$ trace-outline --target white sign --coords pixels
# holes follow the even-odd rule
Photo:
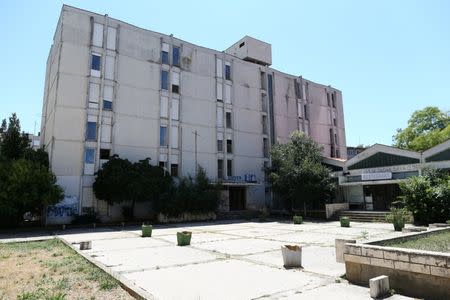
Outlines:
[[[361,174],[361,178],[363,181],[370,180],[379,180],[392,179],[392,173],[390,172],[384,172],[380,173],[366,173]]]

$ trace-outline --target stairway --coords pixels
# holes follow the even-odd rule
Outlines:
[[[349,210],[345,211],[340,211],[336,213],[337,220],[340,217],[349,217],[350,221],[363,222],[386,222],[386,215],[390,212],[386,211],[354,211]]]

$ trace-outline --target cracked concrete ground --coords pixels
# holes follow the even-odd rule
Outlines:
[[[335,238],[357,239],[357,240],[397,236],[403,233],[394,232],[391,224],[352,222],[351,228],[341,228],[339,222],[306,222],[300,225],[296,225],[286,222],[219,222],[193,223],[160,226],[154,226],[152,238],[140,238],[141,231],[138,227],[85,229],[56,232],[57,235],[68,243],[73,244],[88,240],[92,241],[92,249],[80,253],[113,274],[117,274],[126,281],[146,292],[156,299],[345,299],[370,299],[368,288],[349,284],[339,277],[345,273],[345,265],[336,262],[334,244]],[[300,244],[303,248],[303,269],[284,269],[280,249],[283,244]],[[191,246],[181,247],[176,246],[176,232],[182,230],[192,231]],[[388,299],[410,299],[395,294]]]

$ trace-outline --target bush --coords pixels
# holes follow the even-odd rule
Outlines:
[[[178,186],[173,185],[167,193],[162,196],[155,206],[156,211],[167,215],[177,217],[186,212],[191,213],[201,213],[212,212],[217,209],[218,202],[220,195],[220,187],[217,185],[211,185],[203,168],[200,167],[196,175],[195,180],[191,177],[182,178]]]
[[[396,231],[400,231],[403,229],[406,222],[410,222],[411,220],[410,212],[407,209],[403,208],[391,208],[391,212],[386,216],[386,221],[387,221],[393,224]]]
[[[413,215],[415,222],[419,224],[441,223],[446,221],[450,215],[450,176],[439,171],[427,169],[423,171],[423,175],[409,178],[405,181],[399,184],[402,194],[400,198],[403,204]]]

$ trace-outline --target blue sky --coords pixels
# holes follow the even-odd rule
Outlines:
[[[343,92],[347,145],[382,143],[391,144],[396,129],[405,127],[411,113],[428,105],[437,106],[444,110],[450,110],[450,1],[346,1],[219,1],[37,1],[0,0],[0,22],[2,29],[0,87],[0,118],[4,118],[17,111],[24,131],[34,132],[35,121],[39,131],[46,60],[62,4],[64,3],[113,17],[141,27],[168,34],[199,45],[222,51],[246,34],[272,44],[273,67],[279,70],[304,77],[311,80],[336,87]]]

